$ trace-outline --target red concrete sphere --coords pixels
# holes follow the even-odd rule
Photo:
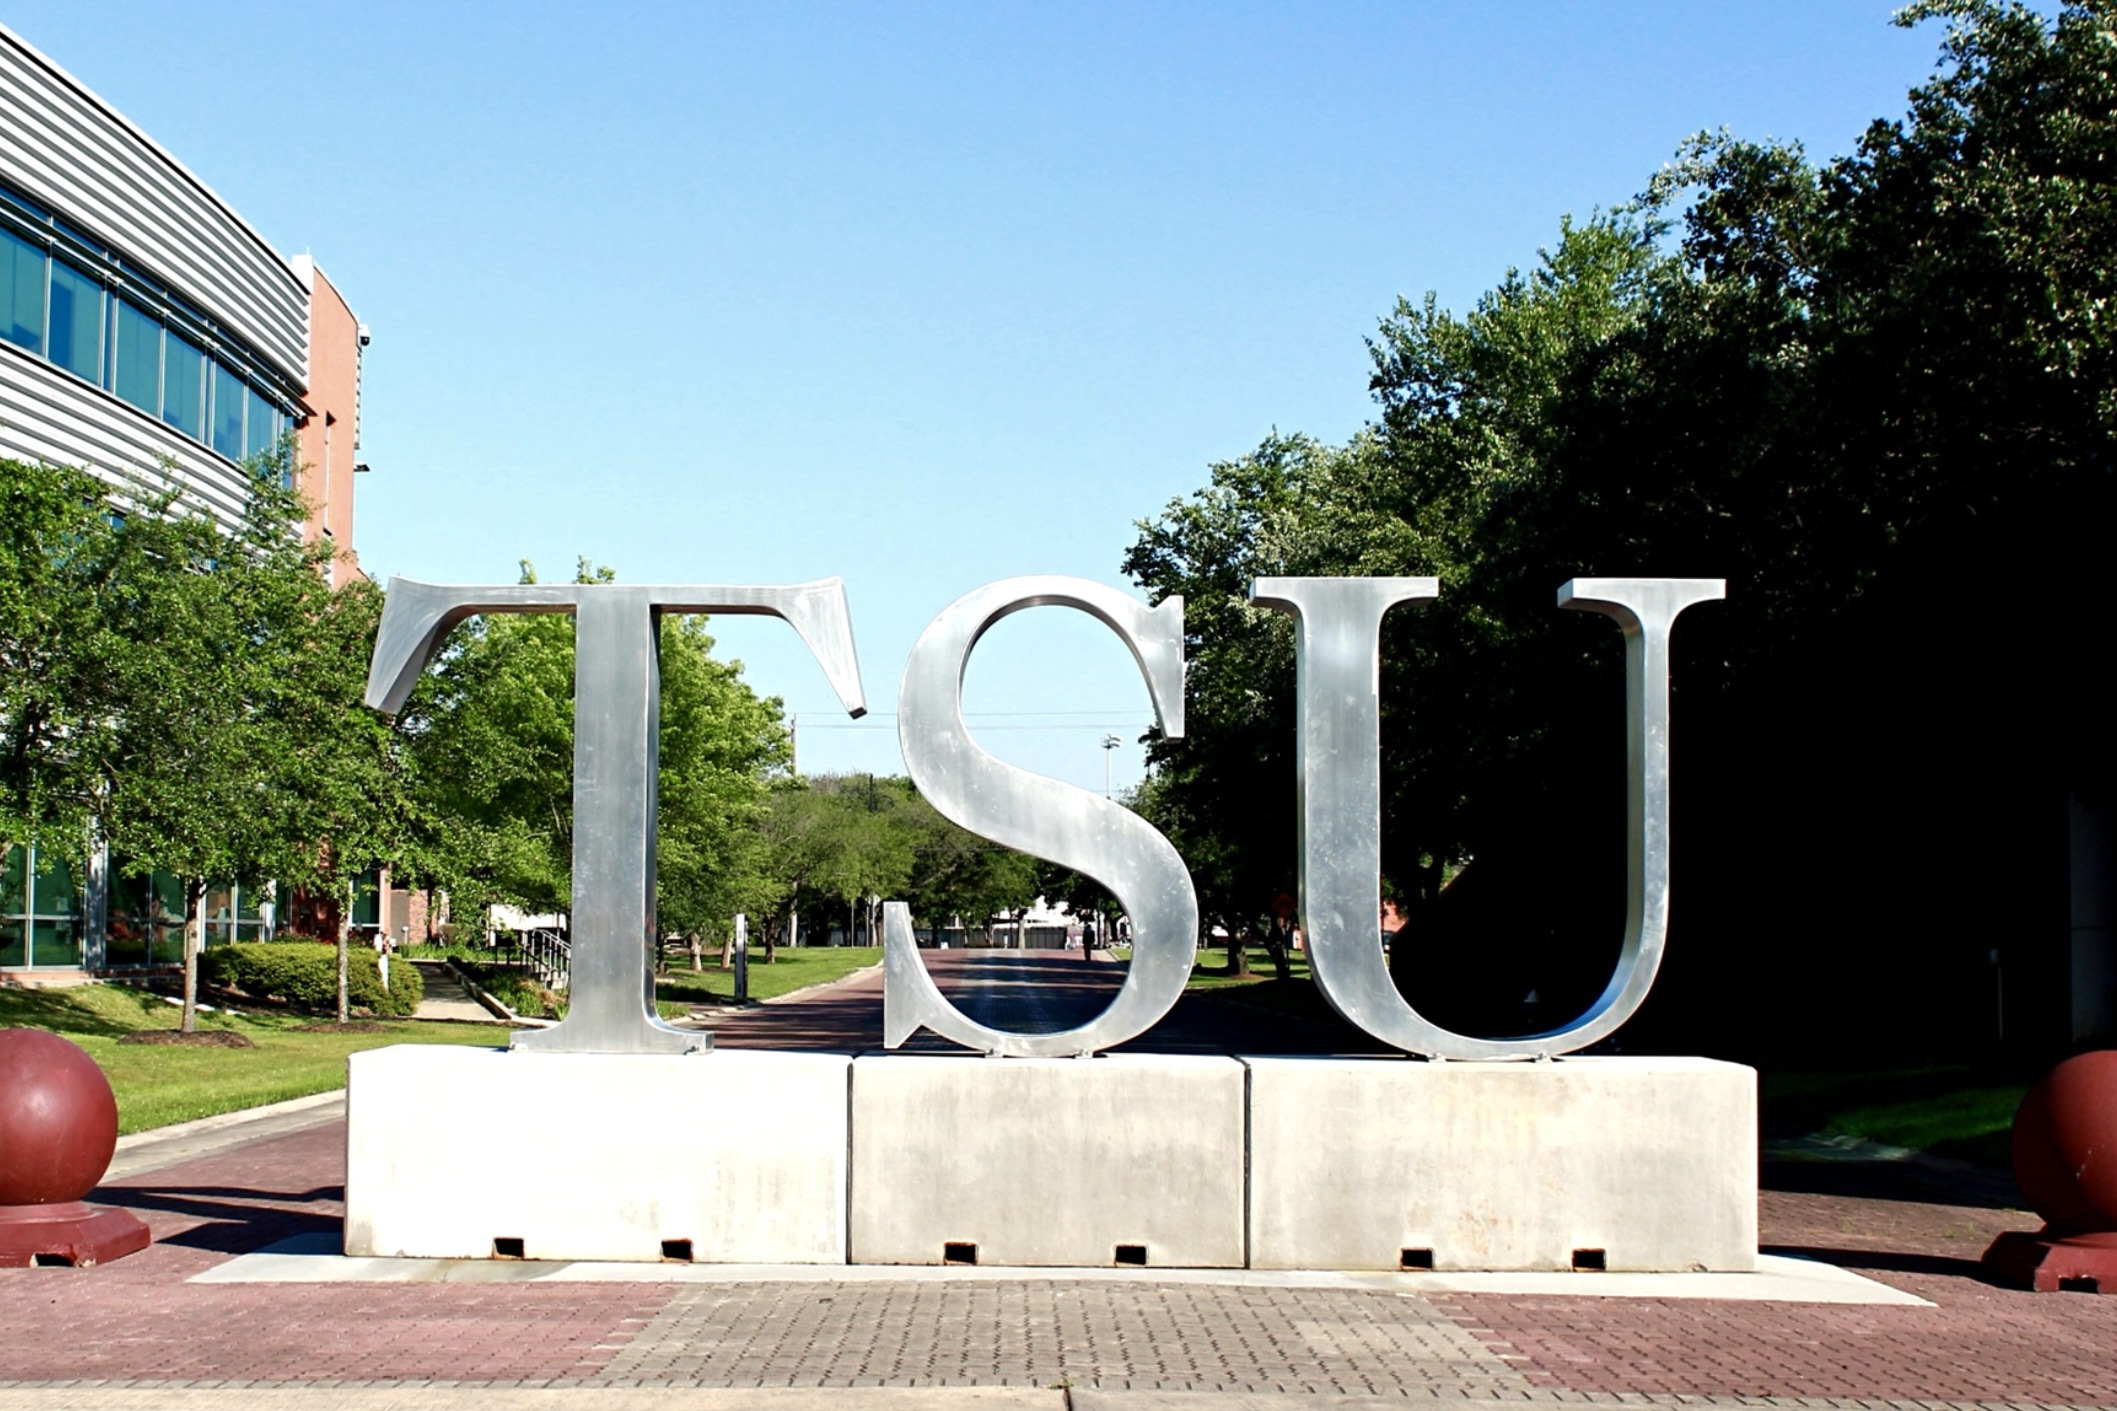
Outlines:
[[[2117,1049],[2084,1053],[2064,1062],[2032,1087],[2017,1113],[2013,1127],[2012,1150],[2017,1184],[2053,1235],[2117,1231]]]
[[[110,1083],[96,1062],[79,1046],[42,1029],[0,1029],[0,1206],[44,1205],[82,1200],[96,1185],[111,1162],[117,1137],[118,1112]]]

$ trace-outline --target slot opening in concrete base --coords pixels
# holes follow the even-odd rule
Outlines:
[[[33,1257],[33,1267],[74,1267],[73,1259],[63,1254],[53,1253],[35,1253]]]
[[[1422,1270],[1429,1271],[1434,1268],[1434,1256],[1431,1248],[1416,1248],[1408,1247],[1400,1250],[1399,1268],[1405,1270]]]
[[[1147,1262],[1147,1253],[1146,1246],[1138,1244],[1119,1244],[1114,1247],[1113,1262],[1117,1265],[1145,1266]]]
[[[972,1242],[945,1242],[943,1248],[943,1264],[962,1265],[974,1265],[978,1262],[977,1255],[977,1245]]]
[[[492,1251],[494,1259],[523,1259],[525,1255],[524,1240],[519,1237],[495,1237],[492,1242]]]
[[[660,1242],[661,1256],[664,1261],[690,1263],[693,1259],[693,1242],[688,1239],[665,1239]]]
[[[1572,1268],[1576,1271],[1604,1271],[1606,1267],[1606,1251],[1599,1248],[1578,1248],[1572,1252]]]
[[[2060,1291],[2077,1292],[2096,1294],[2100,1292],[2100,1281],[2094,1276],[2062,1277],[2059,1283]],[[39,1263],[43,1262],[46,1257],[39,1255]]]

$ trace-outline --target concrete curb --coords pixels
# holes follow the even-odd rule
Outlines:
[[[260,1139],[300,1131],[341,1119],[344,1113],[345,1089],[339,1088],[327,1092],[140,1132],[120,1138],[112,1161],[101,1182],[105,1184],[219,1152]]]
[[[254,1108],[249,1108],[142,1131],[122,1136],[117,1140],[116,1151],[120,1155],[160,1141],[175,1140],[266,1120],[343,1102],[345,1090],[341,1087],[320,1093]]]
[[[855,982],[880,972],[883,966],[879,963],[861,968],[833,979],[802,987],[759,1002],[766,1005],[783,1004],[826,990]]]

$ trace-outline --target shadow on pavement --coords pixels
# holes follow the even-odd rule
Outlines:
[[[342,1187],[333,1185],[299,1192],[282,1192],[230,1187],[149,1187],[119,1186],[99,1189],[90,1196],[94,1201],[121,1206],[140,1214],[175,1217],[176,1229],[169,1220],[155,1220],[157,1243],[232,1255],[247,1253],[291,1236],[328,1232],[335,1237],[342,1224],[338,1210],[289,1209],[288,1205],[342,1201]]]
[[[1768,1244],[1761,1247],[1762,1253],[1809,1259],[1840,1267],[1869,1271],[1945,1276],[1978,1279],[1988,1282],[1982,1265],[1974,1258],[1928,1255],[1911,1252]]]
[[[1914,1160],[1784,1159],[1766,1156],[1760,1164],[1760,1187],[1767,1191],[1949,1205],[1997,1210],[2022,1209],[2026,1203],[2008,1172],[1969,1167],[1964,1163],[1928,1164]]]

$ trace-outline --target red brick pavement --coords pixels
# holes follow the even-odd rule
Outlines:
[[[2034,1229],[2038,1220],[2023,1213],[1937,1203],[1767,1190],[1760,1201],[1761,1236],[1768,1249],[1819,1257],[1929,1299],[1935,1308],[1451,1296],[1436,1300],[1493,1351],[1508,1357],[1537,1385],[1587,1392],[1637,1392],[1720,1396],[1843,1397],[2099,1404],[2117,1403],[2117,1297],[2023,1292],[1994,1287],[1980,1279],[1976,1260],[1993,1236],[2003,1229]]]
[[[335,1228],[341,1211],[344,1127],[334,1123],[133,1178],[97,1193],[98,1200],[127,1205],[149,1221],[157,1241],[149,1250],[94,1270],[0,1269],[0,1300],[8,1310],[0,1350],[0,1380],[36,1381],[89,1378],[200,1380],[479,1379],[538,1380],[592,1375],[666,1302],[667,1289],[622,1285],[199,1285],[183,1281],[231,1256],[300,1232]]]

